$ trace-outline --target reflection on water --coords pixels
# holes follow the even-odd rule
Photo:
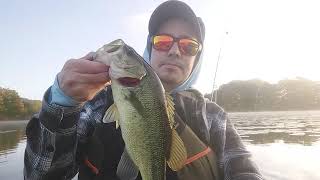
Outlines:
[[[320,156],[318,155],[320,151],[320,111],[292,111],[290,112],[258,112],[236,113],[230,113],[229,116],[231,120],[234,124],[248,148],[252,152],[254,160],[260,169],[266,179],[279,180],[289,180],[293,179],[304,180],[319,180],[320,178],[319,168]]]
[[[271,180],[320,180],[319,166],[320,158],[319,154],[320,150],[320,144],[315,143],[311,146],[305,146],[298,144],[286,144],[282,142],[277,142],[279,143],[275,143],[264,145],[248,145],[248,149],[252,152],[254,161],[260,168],[260,170],[264,176]]]
[[[1,122],[0,120],[0,156],[3,154],[10,153],[12,150],[14,153],[15,148],[16,148],[19,142],[25,138],[25,128],[27,121],[19,121],[9,122],[11,121]]]
[[[28,121],[9,121],[1,122],[0,120],[0,180],[14,180],[23,179],[23,154],[25,146],[25,127]]]
[[[265,144],[277,142],[292,143],[306,145],[311,145],[316,142],[320,140],[320,111],[291,111],[289,112],[261,112],[239,113],[230,113],[229,116],[231,120],[235,125],[243,140],[252,144]]]
[[[260,112],[238,113],[230,113],[229,116],[231,120],[235,125],[237,129],[248,148],[252,153],[255,161],[261,170],[266,179],[283,180],[299,179],[300,180],[316,180],[320,178],[318,162],[320,162],[320,156],[318,155],[320,151],[320,111],[297,111],[293,112]],[[0,122],[0,180],[18,180],[23,179],[23,162],[24,150],[26,145],[25,132],[26,121]]]

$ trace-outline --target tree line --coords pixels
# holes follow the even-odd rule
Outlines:
[[[0,120],[10,120],[21,119],[21,120],[25,119],[29,119],[34,113],[38,112],[41,106],[41,101],[37,100],[30,100],[25,98],[21,98],[15,90],[8,89],[6,88],[1,88],[0,86]]]
[[[277,84],[271,84],[267,82],[257,79],[242,81],[238,80],[225,84],[221,85],[215,92],[217,99],[217,104],[218,104],[228,111],[271,111],[302,110],[320,110],[320,82],[313,81],[300,77],[293,79],[287,79],[279,81]],[[205,97],[210,98],[212,94],[206,94]]]
[[[297,78],[295,79],[287,79],[279,81],[277,84],[273,84],[257,79],[243,81],[239,80],[232,81],[226,84],[221,85],[218,89],[213,92],[217,95],[217,104],[218,104],[228,111],[272,111],[301,110],[320,110],[320,82],[313,81],[303,78]],[[37,100],[30,100],[25,98],[21,98],[15,90],[0,87],[0,120],[19,119],[29,119],[32,115],[40,110],[41,106],[41,101]],[[210,98],[212,94],[205,94],[205,97]]]

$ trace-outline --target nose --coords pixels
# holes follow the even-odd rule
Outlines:
[[[178,46],[177,42],[174,42],[174,43],[168,52],[168,56],[174,56],[181,57],[181,53]]]

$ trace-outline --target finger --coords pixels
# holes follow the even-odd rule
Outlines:
[[[77,59],[71,66],[71,67],[75,72],[87,74],[96,74],[104,72],[108,72],[110,67],[100,62],[90,61],[81,59]]]
[[[83,102],[89,100],[90,100],[99,92],[107,86],[106,84],[96,83],[92,83],[88,84],[82,84],[79,86],[74,86],[73,89],[74,87],[73,91],[75,92],[73,96],[75,97],[72,97],[78,100],[76,101]]]
[[[108,86],[109,85],[103,84],[83,84],[85,85],[88,92],[96,92],[101,90]]]
[[[97,83],[83,84],[82,85],[87,87],[87,89],[89,92],[92,88],[94,90],[97,89],[102,89],[106,87],[111,85],[111,80],[105,83]]]
[[[76,76],[77,81],[81,83],[90,84],[105,84],[109,82],[110,80],[110,78],[108,72],[101,72],[103,73],[91,74],[82,74],[78,73]]]
[[[111,79],[110,81],[109,81],[104,85],[106,86],[110,86],[112,83]]]

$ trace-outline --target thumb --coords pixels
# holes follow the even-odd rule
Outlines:
[[[81,59],[90,60],[88,61],[93,61],[95,59],[96,53],[97,52],[92,52],[94,51],[90,52],[83,57],[79,58]]]

